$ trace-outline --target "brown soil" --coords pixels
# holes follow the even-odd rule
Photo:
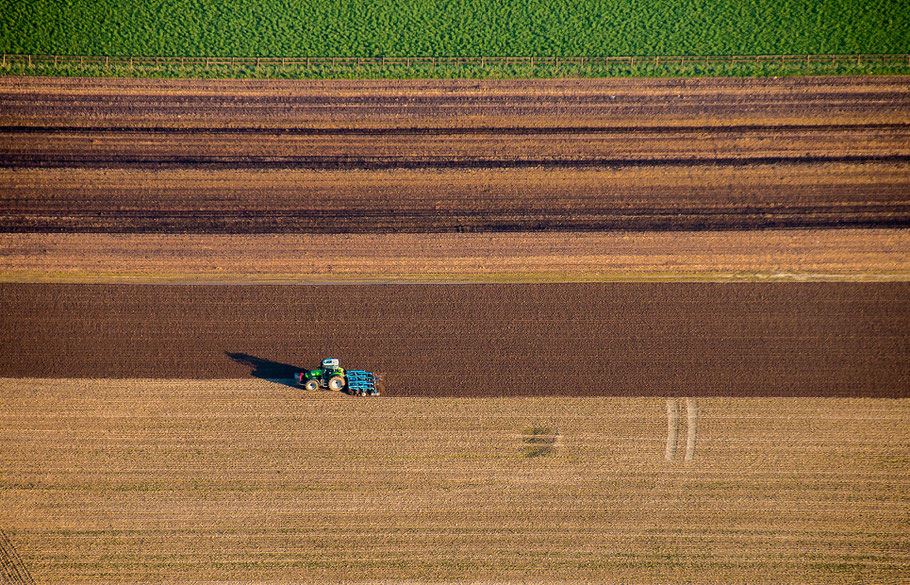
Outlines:
[[[783,227],[907,227],[910,223],[910,94],[905,78],[843,78],[708,80],[554,80],[534,82],[249,82],[7,79],[0,81],[0,230],[10,232],[89,232],[293,233],[560,230],[696,230]]]
[[[8,282],[185,283],[272,282],[276,283],[457,282],[593,282],[641,280],[750,281],[800,280],[849,281],[910,280],[910,230],[890,229],[803,230],[714,232],[422,234],[281,234],[259,235],[159,234],[0,234],[0,280]]]
[[[910,283],[680,284],[659,284],[284,286],[0,285],[0,304],[5,308],[0,335],[0,375],[18,377],[153,377],[214,378],[239,377],[290,378],[293,372],[331,354],[345,365],[383,373],[387,396],[627,395],[832,396],[907,397],[910,386],[910,314],[906,309]]]

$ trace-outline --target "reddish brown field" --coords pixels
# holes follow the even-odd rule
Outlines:
[[[699,284],[630,284],[282,286],[0,285],[0,304],[5,308],[0,335],[0,376],[49,377],[291,378],[292,373],[331,354],[347,365],[383,373],[386,396],[497,396],[526,395],[633,396],[836,396],[907,397],[910,384],[910,312],[906,311],[909,283]]]
[[[0,230],[11,232],[96,232],[291,233],[558,230],[689,230],[785,227],[907,227],[910,218],[910,84],[902,77],[757,79],[480,81],[349,82],[179,81],[0,79]]]

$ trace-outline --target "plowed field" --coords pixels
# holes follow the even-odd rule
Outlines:
[[[0,230],[10,232],[94,232],[290,233],[378,232],[751,229],[773,227],[907,227],[910,220],[910,86],[905,77],[764,79],[620,80],[342,82],[169,81],[0,79]]]
[[[906,310],[910,283],[851,284],[631,284],[495,285],[277,286],[0,285],[0,306],[5,307],[0,330],[0,375],[59,377],[290,378],[292,373],[329,354],[346,364],[383,373],[387,396],[619,395],[838,396],[906,397],[910,388],[910,313]]]

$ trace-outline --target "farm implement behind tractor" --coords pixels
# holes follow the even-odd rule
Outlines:
[[[346,391],[353,396],[379,396],[377,385],[379,378],[371,372],[360,370],[345,370],[339,367],[339,359],[327,358],[322,361],[321,368],[299,372],[294,375],[296,382],[308,390],[313,391],[324,388],[334,391]]]

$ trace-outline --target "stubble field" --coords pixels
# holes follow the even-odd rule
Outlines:
[[[667,461],[667,403],[659,398],[394,399],[306,398],[297,390],[259,380],[131,380],[5,379],[0,382],[0,466],[0,520],[37,582],[99,583],[108,582],[555,582],[899,583],[908,563],[908,403],[858,399],[699,399],[695,456],[686,461],[687,407],[682,400],[678,451]]]

